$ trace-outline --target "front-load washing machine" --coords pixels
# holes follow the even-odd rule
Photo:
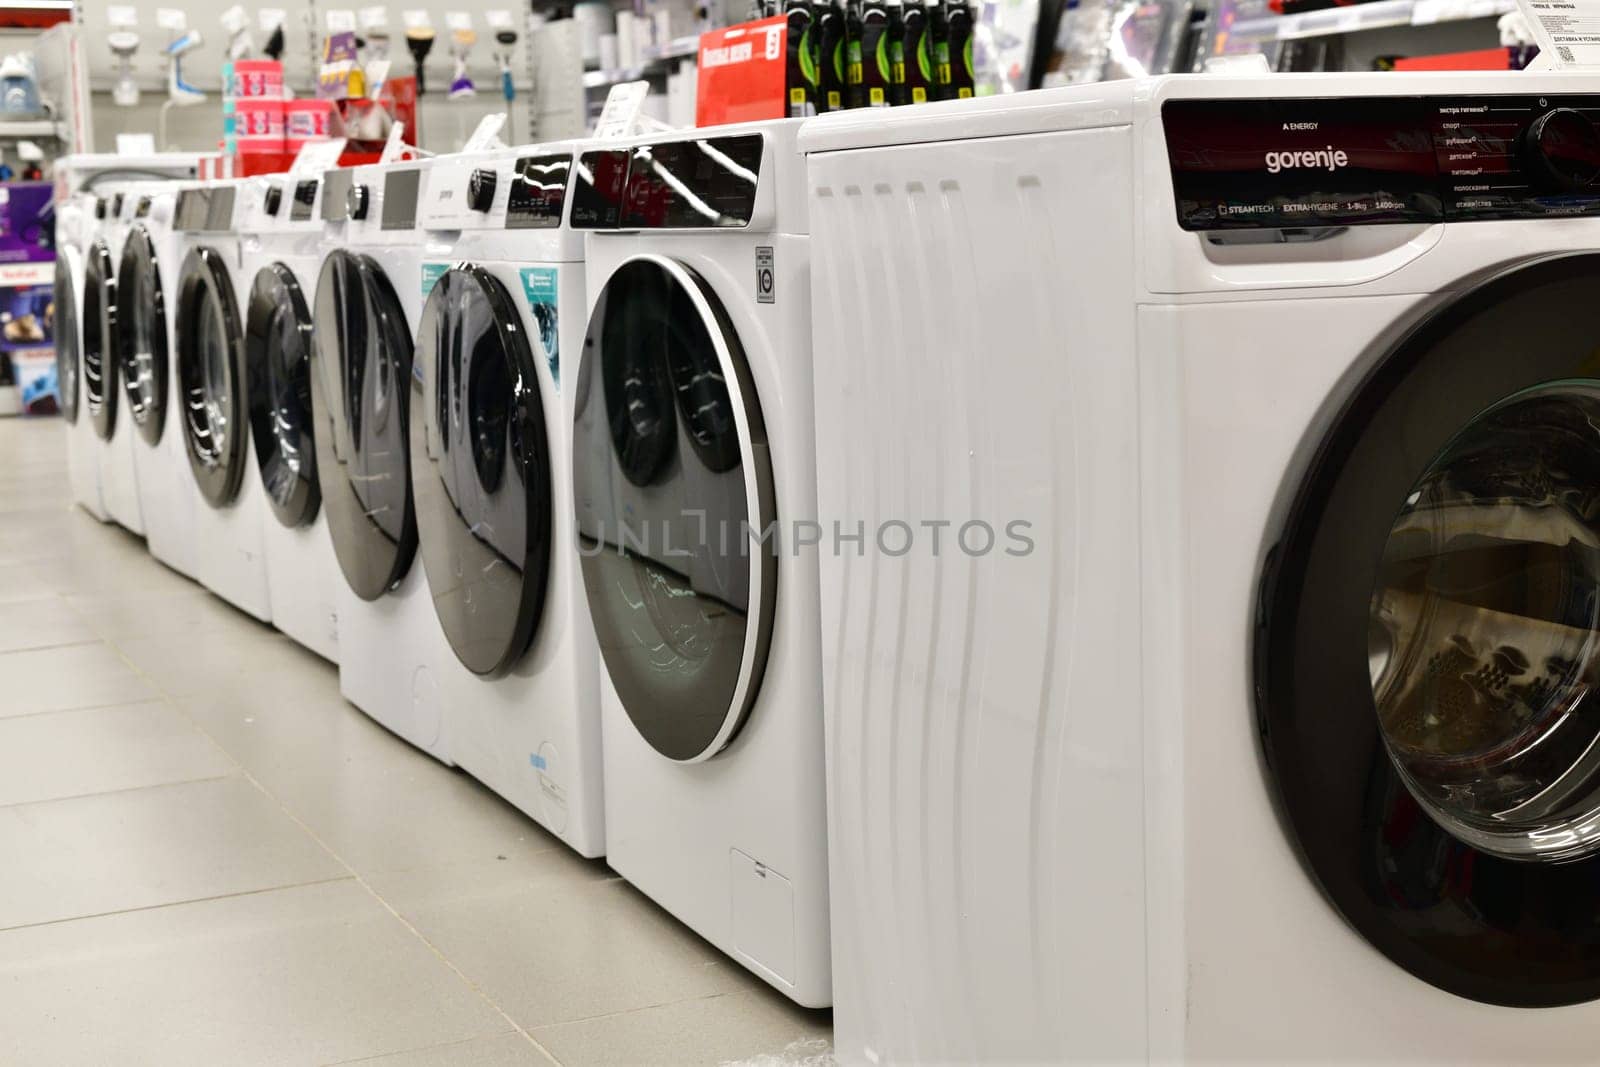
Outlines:
[[[584,151],[577,160],[572,221],[593,230],[586,244],[590,320],[574,383],[573,477],[580,566],[605,669],[601,695],[608,862],[639,889],[782,993],[807,1006],[827,1005],[831,999],[816,555],[809,533],[815,509],[814,434],[811,412],[809,259],[802,163],[795,146],[796,122],[779,121],[666,136],[619,150]]]
[[[341,691],[347,699],[398,736],[449,763],[437,676],[438,667],[452,655],[436,620],[423,567],[415,564],[417,531],[410,473],[408,407],[411,389],[413,341],[421,307],[422,236],[417,229],[417,211],[425,166],[412,163],[356,167],[349,177],[344,241],[324,257],[313,304],[313,339],[310,378],[317,469],[328,526],[343,579],[336,584]],[[339,213],[323,194],[327,215]]]
[[[122,401],[120,336],[118,323],[119,307],[117,284],[118,257],[127,230],[119,212],[129,198],[109,181],[96,188],[90,237],[84,252],[84,273],[79,330],[82,355],[84,397],[97,440],[96,451],[102,501],[108,518],[133,533],[144,532],[135,466],[133,421]]]
[[[567,226],[568,187],[574,152],[570,144],[538,146],[481,156],[439,159],[430,170],[421,221],[429,235],[421,285],[429,291],[419,326],[410,404],[411,468],[421,554],[435,611],[457,662],[442,664],[437,679],[448,714],[451,758],[586,857],[604,853],[598,654],[574,549],[570,449],[572,393],[560,359],[574,359],[584,340],[583,235]]]
[[[174,365],[183,436],[189,469],[201,499],[194,513],[197,578],[212,592],[262,621],[270,621],[271,613],[263,535],[266,509],[257,466],[250,451],[245,356],[245,319],[236,277],[240,255],[241,198],[249,186],[239,181],[216,181],[187,186],[178,192],[175,228],[185,235],[188,247],[180,268],[173,322]]]
[[[125,403],[135,431],[134,457],[140,504],[149,550],[154,558],[188,577],[198,576],[195,516],[198,494],[188,464],[181,423],[182,411],[172,357],[172,298],[177,289],[181,236],[172,226],[179,187],[175,182],[146,187],[133,194],[132,217],[118,263],[120,353]]]
[[[334,588],[340,578],[321,503],[310,403],[311,306],[324,248],[321,200],[324,184],[321,175],[298,173],[259,181],[246,195],[241,279],[245,299],[246,389],[255,459],[267,506],[263,538],[273,624],[285,634],[325,658],[337,662],[337,633]]]
[[[93,216],[93,197],[77,193],[62,201],[57,208],[56,266],[55,270],[53,328],[56,341],[56,360],[59,401],[65,425],[69,479],[74,502],[101,522],[107,520],[100,489],[100,443],[89,406],[82,340],[82,311],[88,229]]]
[[[1600,803],[1593,679],[1600,677],[1599,359],[1600,139],[1593,83],[1578,75],[1173,77],[922,108],[890,122],[860,115],[821,119],[805,133],[813,224],[820,513],[824,523],[950,521],[958,543],[876,544],[822,558],[839,1059],[848,1063],[1083,1059],[1568,1062],[1590,1059],[1600,1011]]]

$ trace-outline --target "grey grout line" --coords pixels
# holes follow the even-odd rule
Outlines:
[[[193,778],[184,778],[150,784],[40,798],[29,800],[0,803],[0,812],[14,808],[127,794],[137,793],[142,791],[226,780],[236,776],[230,773],[219,775],[209,775]]]
[[[120,909],[8,926],[0,926],[0,940],[9,933],[115,916],[157,911],[216,901],[228,900],[302,888],[353,881],[349,876],[338,876],[283,885],[271,886]]]
[[[0,715],[0,728],[7,721],[35,718],[45,716],[138,707],[143,705],[164,703],[164,693],[158,691],[141,699],[117,701],[60,708],[55,708]]]
[[[0,657],[71,647],[77,647],[99,643],[103,643],[104,639],[98,636],[92,636],[83,640],[65,641],[53,644],[20,648],[0,649]]]
[[[521,1025],[484,989],[461,970],[449,957],[383,896],[341,855],[325,841],[278,796],[261,782],[182,705],[180,697],[172,694],[146,673],[114,642],[106,641],[115,653],[140,677],[145,679],[161,695],[161,699],[191,723],[194,729],[209,740],[238,768],[239,773],[266,797],[328,855],[344,868],[357,883],[417,939],[452,973],[496,1012],[514,1030],[520,1034],[553,1064],[560,1065],[560,1060]]]
[[[391,1057],[423,1052],[430,1052],[461,1047],[479,1041],[509,1035],[518,1031],[508,1030],[497,1034],[485,1035],[441,1043],[379,1053],[354,1059],[347,1059],[323,1062],[318,1067],[357,1067],[361,1064],[377,1062]]]

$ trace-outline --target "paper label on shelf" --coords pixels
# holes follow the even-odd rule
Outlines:
[[[511,12],[504,9],[492,9],[484,12],[486,23],[490,29],[497,30],[514,29]]]
[[[363,30],[370,30],[379,27],[386,27],[389,21],[388,10],[385,6],[370,6],[359,9],[359,21]]]
[[[158,8],[156,12],[156,22],[158,27],[175,32],[184,32],[187,28],[187,15],[182,9]]]
[[[446,13],[446,27],[453,31],[468,31],[472,29],[472,21],[470,13],[458,11]]]
[[[354,33],[356,29],[356,19],[354,11],[349,9],[331,9],[326,12],[325,19],[326,30],[331,34]]]
[[[286,23],[287,10],[278,8],[261,8],[258,13],[258,25],[262,31],[269,33]]]
[[[427,10],[407,10],[402,12],[402,22],[405,27],[418,29],[431,27],[431,19]]]
[[[154,155],[156,152],[155,139],[152,134],[142,133],[123,133],[117,135],[116,146],[117,155],[128,156]]]
[[[302,146],[289,171],[290,175],[307,174],[320,174],[328,170],[336,168],[345,146],[346,141],[340,137],[327,140],[308,142]]]
[[[464,153],[482,152],[505,147],[500,135],[507,122],[507,115],[504,111],[484,115],[460,151]]]
[[[404,121],[396,120],[391,126],[379,162],[383,164],[403,160],[412,148],[403,139],[405,128]]]
[[[136,27],[138,19],[137,8],[127,5],[111,5],[106,8],[106,16],[108,24],[113,27]]]
[[[1541,51],[1558,69],[1592,69],[1600,67],[1600,0],[1517,0]]]
[[[649,90],[649,82],[641,80],[614,85],[609,93],[601,115],[597,123],[594,136],[601,140],[625,138],[635,134],[639,117]]]

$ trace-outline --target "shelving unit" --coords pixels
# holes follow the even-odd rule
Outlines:
[[[0,141],[28,139],[60,139],[64,137],[64,133],[59,123],[53,119],[47,118],[20,120],[0,120]]]
[[[1377,0],[1373,2],[1290,15],[1243,20],[1232,26],[1232,33],[1240,36],[1284,40],[1296,40],[1402,26],[1419,26],[1500,16],[1517,9],[1516,0]]]
[[[653,46],[643,50],[643,62],[637,66],[608,70],[587,71],[583,76],[584,89],[606,88],[619,83],[638,80],[659,73],[665,73],[667,67],[676,61],[695,56],[698,51],[699,35],[690,35],[674,39],[663,46]]]

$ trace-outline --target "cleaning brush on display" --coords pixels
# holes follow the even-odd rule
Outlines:
[[[228,60],[239,60],[249,56],[254,46],[250,31],[248,18],[242,6],[237,5],[224,11],[219,20],[227,38],[225,53]]]
[[[175,37],[163,50],[162,55],[168,65],[168,102],[180,106],[186,106],[205,102],[207,94],[187,81],[183,72],[183,57],[203,45],[203,38],[198,30],[188,30]]]
[[[117,64],[115,79],[111,95],[114,104],[121,107],[132,107],[138,104],[140,97],[140,89],[134,76],[133,59],[140,45],[140,35],[130,28],[112,30],[108,35],[107,44]]]
[[[415,25],[407,27],[406,34],[407,46],[413,58],[415,67],[416,89],[419,96],[425,92],[425,62],[434,45],[435,32],[431,26],[423,25]]]
[[[468,59],[472,46],[476,43],[477,33],[470,28],[457,27],[452,30],[450,51],[454,61],[454,70],[448,93],[448,99],[457,99],[475,96],[476,91],[475,86],[468,73]]]

